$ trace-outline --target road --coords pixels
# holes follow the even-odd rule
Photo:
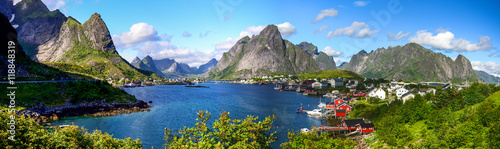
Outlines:
[[[63,82],[76,81],[78,80],[45,80],[43,81],[15,81],[15,83],[52,83]],[[9,81],[0,81],[0,83],[9,83]]]

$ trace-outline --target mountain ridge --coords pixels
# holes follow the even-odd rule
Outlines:
[[[409,43],[403,46],[400,46],[384,48],[379,48],[376,50],[369,53],[363,50],[352,56],[351,61],[347,64],[346,69],[357,73],[365,77],[381,78],[411,81],[429,81],[452,82],[479,81],[479,79],[473,70],[469,60],[462,55],[459,55],[455,61],[448,57],[440,53],[436,53],[415,43]]]

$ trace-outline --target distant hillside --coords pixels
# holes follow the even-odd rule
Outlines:
[[[217,64],[217,60],[214,58],[209,61],[205,64],[202,65],[198,68],[194,67],[190,67],[188,64],[176,62],[174,59],[167,59],[169,58],[158,60],[154,60],[148,55],[141,60],[137,57],[132,60],[131,64],[136,68],[153,72],[163,77],[170,78],[199,78],[205,73],[211,70]]]
[[[303,42],[297,45],[297,46],[304,50],[304,51],[310,55],[311,55],[318,65],[322,70],[327,70],[336,69],[336,65],[334,60],[332,56],[330,56],[323,52],[318,52],[318,50],[317,46],[316,46],[311,43],[305,42]]]
[[[246,36],[242,38],[227,52],[225,52],[215,68],[214,68],[203,77],[217,79],[226,79],[249,78],[267,75],[274,73],[295,74],[314,72],[321,70],[315,60],[301,48],[287,40],[283,39],[276,25],[269,25],[257,35],[252,37]]]
[[[365,77],[376,78],[394,79],[398,80],[401,79],[407,81],[434,81],[462,83],[466,81],[472,82],[479,81],[479,78],[474,71],[469,60],[462,55],[458,55],[455,61],[452,59],[440,53],[436,53],[415,43],[409,43],[403,46],[399,46],[384,48],[380,48],[370,53],[363,50],[357,54],[353,55],[346,69],[358,73]]]
[[[363,80],[365,78],[360,75],[351,71],[338,69],[334,69],[336,70],[324,70],[312,73],[301,74],[297,75],[300,78],[306,79],[311,78],[315,78],[313,79],[320,78],[340,78],[338,77],[344,78],[355,79],[359,80]]]
[[[496,77],[487,73],[483,71],[477,70],[475,70],[475,71],[479,78],[486,83],[491,84],[495,84],[499,83],[500,77]]]
[[[348,64],[347,62],[342,62],[344,63],[340,63],[342,64],[337,67],[339,69],[346,69],[346,68]]]

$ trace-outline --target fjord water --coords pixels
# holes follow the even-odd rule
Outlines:
[[[212,113],[212,118],[210,124],[219,116],[221,111],[229,111],[231,118],[243,119],[248,115],[259,116],[259,121],[273,114],[278,118],[274,120],[272,131],[276,131],[278,140],[271,145],[277,149],[281,143],[288,141],[286,134],[289,129],[297,131],[302,128],[324,124],[319,117],[311,117],[304,114],[297,114],[294,110],[302,105],[304,109],[309,110],[316,108],[320,98],[300,95],[294,92],[276,91],[273,90],[274,85],[251,85],[218,83],[220,84],[205,83],[200,85],[207,86],[211,88],[189,88],[179,85],[163,85],[147,87],[131,88],[124,88],[125,91],[141,100],[153,101],[151,111],[127,114],[123,114],[109,117],[70,117],[51,123],[55,125],[73,124],[83,127],[91,132],[97,129],[107,133],[112,134],[114,138],[120,138],[129,137],[133,139],[139,138],[142,141],[144,148],[163,148],[164,140],[164,127],[175,130],[183,128],[182,126],[193,127],[196,122],[196,115],[198,110],[205,110]]]

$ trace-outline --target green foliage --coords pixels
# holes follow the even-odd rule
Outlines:
[[[231,119],[229,116],[229,112],[222,112],[218,120],[215,120],[211,127],[207,125],[207,121],[211,118],[211,113],[204,111],[198,111],[198,115],[197,122],[194,127],[190,128],[185,127],[181,130],[177,130],[175,134],[173,130],[165,128],[165,139],[166,141],[165,148],[269,148],[269,144],[277,139],[274,136],[277,132],[269,132],[272,126],[275,116],[266,117],[265,120],[259,122],[255,122],[259,117],[248,116],[244,119]]]
[[[280,146],[283,148],[294,148],[292,149],[299,148],[312,148],[317,149],[321,148],[330,149],[349,149],[354,148],[355,142],[349,139],[350,138],[345,139],[339,138],[333,139],[330,133],[323,133],[319,134],[313,133],[302,133],[298,132],[296,133],[292,132],[288,132],[287,136],[290,141],[281,144]]]
[[[373,104],[358,102],[350,113],[348,117],[363,117],[374,121],[376,128],[375,132],[377,141],[373,141],[372,147],[386,145],[399,148],[407,147],[416,148],[498,148],[500,144],[496,141],[491,141],[500,139],[498,123],[500,122],[500,95],[499,88],[493,85],[474,83],[468,88],[459,91],[453,88],[422,96],[418,95],[404,103],[398,100],[394,101],[389,104]]]
[[[137,99],[133,96],[120,89],[113,87],[106,82],[100,81],[68,81],[70,82],[56,83],[28,83],[16,84],[18,88],[19,92],[16,92],[16,101],[19,106],[25,106],[38,105],[40,102],[47,106],[62,106],[69,98],[71,103],[76,104],[84,102],[90,103],[93,102],[99,102],[105,99],[109,103],[128,103],[135,102]],[[8,96],[0,96],[0,104],[7,105],[9,101]],[[9,90],[0,90],[1,94],[7,95]],[[6,88],[9,84],[0,84],[0,88]]]
[[[129,138],[121,139],[112,138],[112,135],[96,130],[92,133],[88,133],[88,131],[77,126],[71,126],[60,129],[61,128],[56,128],[52,131],[45,129],[37,123],[31,118],[25,118],[24,116],[15,115],[15,141],[7,140],[7,138],[12,135],[5,129],[0,129],[0,137],[3,139],[0,142],[0,146],[7,149],[14,148],[142,148],[142,143],[138,139],[134,140]],[[9,123],[11,115],[4,112],[0,114],[0,128],[7,128],[11,126],[6,124]]]

